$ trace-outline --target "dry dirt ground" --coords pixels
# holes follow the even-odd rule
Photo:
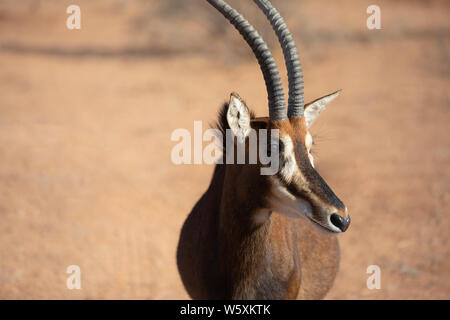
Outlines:
[[[180,1],[78,1],[82,10],[82,30],[67,30],[65,8],[73,1],[0,1],[0,299],[85,299],[104,298],[172,299],[187,298],[176,268],[175,253],[180,228],[189,211],[208,185],[213,167],[206,165],[174,165],[169,158],[174,143],[169,138],[176,128],[193,129],[194,120],[202,120],[205,126],[214,121],[219,107],[232,90],[239,92],[259,115],[267,115],[264,83],[256,63],[235,31],[206,3],[187,4]],[[342,252],[340,272],[327,299],[450,299],[449,194],[450,170],[450,101],[449,94],[450,6],[448,1],[377,1],[382,11],[382,31],[366,29],[366,9],[373,1],[300,1],[277,2],[296,36],[304,70],[306,101],[340,88],[344,91],[312,128],[317,143],[314,151],[318,170],[346,204],[352,216],[352,224],[348,232],[339,236]],[[285,74],[281,55],[273,34],[252,4],[245,6],[240,1],[238,6],[250,16],[271,44],[281,72]],[[82,290],[68,290],[66,268],[70,265],[79,265],[82,273]],[[366,267],[373,264],[381,267],[381,290],[368,290]]]

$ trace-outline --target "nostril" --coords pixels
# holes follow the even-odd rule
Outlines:
[[[330,218],[332,224],[338,228],[343,232],[345,232],[347,229],[350,223],[350,216],[347,217],[347,219],[345,219],[341,216],[339,214],[333,213]]]
[[[335,213],[331,215],[330,219],[332,224],[342,230],[343,220],[343,218],[339,215]]]

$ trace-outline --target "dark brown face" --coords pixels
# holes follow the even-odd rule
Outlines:
[[[334,193],[324,180],[314,168],[313,158],[310,152],[312,144],[312,138],[307,128],[305,118],[294,118],[287,121],[275,123],[271,122],[271,126],[279,129],[280,135],[280,169],[276,176],[272,176],[273,190],[273,199],[272,204],[275,210],[279,210],[290,215],[294,215],[302,213],[315,223],[329,231],[336,232],[342,232],[346,231],[350,223],[350,217],[345,206],[342,202]]]

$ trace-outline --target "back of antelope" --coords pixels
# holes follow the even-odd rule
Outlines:
[[[283,89],[275,62],[266,44],[255,30],[241,15],[222,0],[208,0],[242,35],[256,56],[265,80],[268,97],[269,117],[255,117],[239,94],[231,93],[229,102],[224,105],[219,114],[218,127],[224,134],[228,129],[236,139],[233,147],[245,143],[247,152],[251,130],[277,132],[261,142],[271,151],[278,150],[278,169],[273,175],[261,175],[261,169],[268,166],[260,161],[252,164],[217,164],[209,187],[188,216],[181,231],[177,254],[178,267],[184,286],[193,299],[322,299],[331,287],[337,272],[339,263],[339,249],[336,234],[347,230],[350,220],[347,209],[314,168],[314,160],[310,152],[313,143],[309,128],[329,103],[338,95],[339,91],[318,99],[308,104],[304,104],[302,71],[294,41],[281,16],[268,0],[253,0],[267,17],[278,37],[283,50],[289,79],[289,99],[286,113]],[[229,151],[224,143],[224,160]]]

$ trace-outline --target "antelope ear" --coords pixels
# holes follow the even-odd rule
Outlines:
[[[244,101],[240,98],[238,94],[233,92],[230,96],[229,106],[227,113],[227,121],[230,128],[233,133],[239,140],[241,142],[245,141],[245,138],[249,135],[251,127],[250,124],[250,112]]]
[[[343,90],[338,90],[338,91],[315,100],[314,101],[307,104],[305,106],[304,114],[307,127],[309,128],[312,124],[318,117],[330,102],[336,98],[340,93]]]

